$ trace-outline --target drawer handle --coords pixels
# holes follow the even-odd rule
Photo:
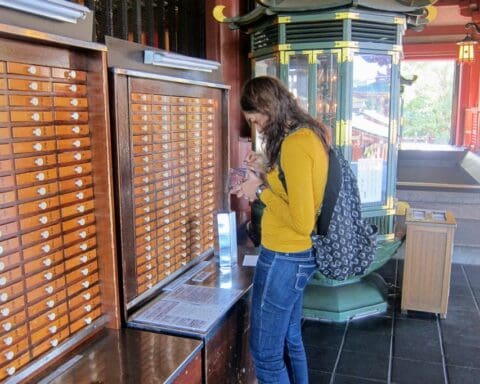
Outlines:
[[[68,89],[72,92],[77,92],[78,89],[76,84],[71,84],[73,85],[70,85]]]
[[[33,135],[38,137],[42,136],[42,130],[39,128],[35,128],[32,132]]]
[[[8,360],[12,360],[14,358],[15,354],[13,351],[9,351],[4,354],[6,359]]]
[[[149,151],[149,150],[148,146],[144,146],[143,148],[142,146],[142,151],[146,153],[150,152]]]
[[[58,326],[54,325],[50,327],[49,328],[50,333],[54,334],[55,333],[57,332],[57,327]]]
[[[164,258],[168,260],[169,258],[170,260],[171,255],[170,254],[166,254],[165,253]]]
[[[29,86],[30,89],[35,91],[38,90],[38,83],[36,82],[31,82],[30,81]]]
[[[47,280],[51,280],[53,278],[53,274],[52,272],[48,272],[44,274],[45,279]]]
[[[72,132],[77,134],[80,133],[80,128],[79,126],[75,126],[73,127],[72,128]]]
[[[171,249],[171,246],[167,245],[163,247],[165,248],[164,249],[168,251],[169,250]]]
[[[169,227],[165,227],[167,228],[164,228],[164,232],[169,233],[170,232],[170,228]]]
[[[145,135],[145,136],[142,137],[142,141],[146,143],[150,142],[149,141],[149,137]]]
[[[50,252],[51,248],[52,247],[48,244],[45,244],[45,245],[41,247],[42,251],[45,253],[46,253]]]
[[[30,66],[27,68],[27,72],[33,75],[37,73],[37,68],[34,66]]]
[[[75,181],[75,185],[78,187],[82,187],[83,185],[83,181],[80,179],[79,179]]]
[[[151,230],[151,226],[149,225],[145,225],[145,227],[144,228],[146,232],[150,232]],[[150,211],[150,209],[147,210]]]
[[[44,187],[42,187],[37,190],[37,194],[41,195],[42,196],[46,194],[47,192],[46,188]]]
[[[76,206],[78,207],[76,208],[79,213],[83,213],[85,210],[85,206],[83,205],[78,205],[80,206]]]
[[[83,167],[79,166],[76,166],[74,169],[74,170],[77,174],[81,174],[83,171]]]
[[[77,152],[78,153],[76,153],[73,155],[74,159],[78,161],[82,159],[82,154]]]
[[[31,116],[31,118],[32,120],[37,122],[38,121],[42,118],[41,117],[39,113],[33,113]]]
[[[142,131],[147,132],[148,132],[148,126],[147,125],[143,125],[141,128]]]
[[[2,308],[1,313],[4,317],[8,316],[10,313],[10,309],[8,308]]]
[[[147,274],[146,277],[148,280],[151,280],[153,276],[151,274]]]
[[[164,240],[168,242],[169,241],[171,240],[171,237],[169,236],[164,236]]]
[[[145,156],[142,158],[143,162],[148,163],[149,161],[149,157],[147,156]]]
[[[142,179],[142,180],[144,183],[148,183],[149,181],[149,177],[147,176]]]
[[[74,98],[70,100],[70,104],[73,106],[78,106],[79,102],[78,103],[78,99]],[[76,133],[78,133],[77,131]]]
[[[144,121],[148,121],[148,116],[147,115],[143,115],[141,119]]]
[[[146,247],[145,245],[145,250],[149,252],[150,251],[152,250],[152,246],[151,245],[147,245]]]
[[[145,236],[144,238],[147,242],[151,241],[151,236],[149,235]]]
[[[54,290],[53,286],[49,286],[45,288],[45,290],[48,294],[52,294]]]
[[[144,219],[144,222],[148,223],[148,222],[152,221],[151,220],[150,216],[146,216]]]
[[[87,232],[85,231],[83,231],[79,233],[79,237],[83,239],[85,239],[87,236]]]
[[[51,347],[56,347],[58,344],[58,339],[54,339],[50,341],[50,344],[53,346]]]
[[[165,220],[164,218],[164,223],[167,224],[171,223],[170,222],[170,219],[166,218]]]
[[[152,269],[152,265],[151,264],[147,264],[146,267],[147,270],[151,270]]]
[[[48,267],[49,266],[52,264],[52,260],[49,258],[47,258],[43,260],[43,264]]]
[[[148,283],[147,286],[148,290],[149,289],[153,287],[153,284],[152,283]]]
[[[90,300],[91,298],[91,294],[89,293],[87,293],[83,295],[83,298],[86,300]]]
[[[34,163],[38,166],[43,166],[44,164],[44,159],[42,158],[39,158],[35,159]]]
[[[92,322],[92,318],[90,317],[86,317],[88,318],[84,318],[86,319],[84,320],[87,325],[91,324]]]
[[[69,70],[71,71],[67,71],[65,75],[68,78],[75,79],[77,76],[77,74],[75,70]]]
[[[82,255],[80,258],[80,260],[82,263],[86,263],[88,261],[88,257],[86,255]]]
[[[145,172],[149,172],[150,169],[149,166],[145,166],[144,168],[143,166],[143,171]]]
[[[83,251],[85,251],[88,247],[89,246],[85,243],[83,243],[79,245],[79,248]]]
[[[78,112],[75,112],[71,114],[71,118],[74,120],[78,120],[80,116]]]
[[[148,193],[149,191],[149,187],[147,186],[145,187],[144,187],[141,189],[145,192],[143,193]]]
[[[172,273],[169,271],[165,271],[165,275],[168,276]]]
[[[50,321],[51,321],[55,320],[56,316],[56,313],[52,312],[53,313],[49,313],[47,316]]]
[[[33,149],[37,151],[41,151],[43,147],[41,143],[36,143],[33,145]]]
[[[87,276],[89,273],[89,269],[87,268],[83,269],[82,268],[81,273],[82,275]]]
[[[81,226],[85,225],[86,223],[86,222],[85,218],[79,218],[81,219],[77,220],[77,223]]]
[[[46,177],[44,173],[42,172],[39,173],[35,176],[38,181],[44,181]]]
[[[3,246],[0,246],[0,255],[3,254],[4,250]]]
[[[151,254],[147,254],[145,257],[147,261],[150,261],[152,258]]]
[[[147,206],[143,208],[143,211],[146,213],[150,213],[151,210],[150,206]]]
[[[92,308],[92,307],[89,303],[89,305],[84,306],[84,308],[86,312],[90,312]]]
[[[0,261],[0,271],[3,271],[5,267],[5,263],[2,261]]]
[[[48,206],[47,202],[43,201],[38,204],[39,209],[44,210],[48,207]]]
[[[85,288],[88,288],[90,284],[90,283],[87,279],[87,281],[82,282],[82,286]]]
[[[79,140],[75,140],[76,141],[73,141],[72,145],[74,146],[72,147],[79,148],[81,145],[81,141]]]
[[[165,267],[168,267],[166,268],[170,267],[171,263],[170,265],[170,262],[166,262],[164,263]]]
[[[13,342],[13,338],[11,337],[6,337],[4,340],[4,344],[8,346],[12,344]]]
[[[9,297],[8,295],[9,294],[5,292],[1,294],[0,297],[0,301],[5,302],[7,301]]]

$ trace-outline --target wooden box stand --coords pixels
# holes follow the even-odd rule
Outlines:
[[[416,209],[408,209],[406,217],[407,229],[401,307],[402,311],[411,310],[439,313],[443,319],[447,314],[450,280],[453,240],[456,223],[451,212]]]

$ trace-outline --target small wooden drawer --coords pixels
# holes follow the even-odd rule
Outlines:
[[[158,279],[157,271],[151,271],[143,274],[139,274],[137,278],[137,284],[140,285],[147,283],[157,284],[155,283],[159,280]]]
[[[37,346],[32,348],[32,354],[34,358],[35,358],[58,346],[64,340],[70,335],[69,327],[65,327],[65,328],[59,331],[55,335],[44,341]]]
[[[135,113],[136,112],[150,112],[152,109],[151,105],[147,104],[138,104],[132,103],[134,104],[130,104],[130,110]]]
[[[94,312],[95,309],[100,308],[101,303],[100,296],[98,295],[92,298],[86,303],[82,303],[77,307],[74,309],[70,309],[69,316],[72,322],[73,322],[80,318],[83,318],[93,312]]]
[[[86,265],[90,262],[97,259],[97,256],[96,249],[91,249],[91,250],[79,254],[66,260],[65,263],[65,269],[66,271],[70,271],[75,268],[85,265]]]
[[[36,344],[47,338],[51,338],[52,336],[56,335],[69,324],[68,316],[66,314],[59,317],[45,326],[37,330],[30,335],[32,344]]]
[[[88,102],[87,98],[67,97],[55,97],[54,100],[54,105],[55,107],[76,108],[87,108],[88,106]]]
[[[100,307],[94,309],[90,312],[74,322],[70,325],[70,332],[73,334],[77,332],[83,328],[93,323],[94,320],[100,317],[102,313]]]
[[[40,77],[50,77],[50,69],[49,67],[30,64],[11,62],[7,62],[7,73],[12,74]]]
[[[69,258],[77,255],[93,248],[96,247],[97,243],[96,241],[96,237],[92,237],[92,238],[86,240],[68,247],[64,248],[64,254],[65,258]]]
[[[37,303],[29,305],[27,309],[28,315],[31,318],[37,316],[42,313],[49,311],[51,311],[55,308],[61,304],[65,302],[66,296],[65,290],[59,290],[59,291],[38,301]]]
[[[0,272],[2,273],[16,266],[20,261],[20,251],[16,252],[14,252],[4,256],[0,256]],[[0,287],[4,286],[5,284],[1,285],[0,283]]]
[[[152,125],[148,124],[131,124],[131,131],[133,135],[140,135],[149,134],[153,134],[154,129]]]
[[[90,135],[90,129],[88,125],[86,124],[77,124],[73,125],[56,125],[55,127],[56,135],[61,136],[86,136]]]
[[[17,139],[20,138],[28,138],[32,139],[41,138],[50,138],[55,136],[55,130],[53,126],[33,126],[31,127],[13,127],[12,129],[13,137]]]
[[[0,303],[0,319],[2,319],[2,324],[4,319],[8,318],[17,312],[21,311],[24,309],[25,305],[25,301],[23,296],[20,296],[16,298],[9,301],[5,303]]]
[[[151,104],[152,100],[152,95],[149,94],[137,93],[132,92],[130,95],[130,100],[135,103],[144,103]]]
[[[134,156],[143,156],[144,154],[148,154],[152,152],[153,148],[152,145],[134,145],[133,148],[133,152]]]
[[[85,201],[79,204],[74,204],[70,206],[65,207],[61,209],[62,217],[65,218],[75,215],[81,215],[90,211],[94,209],[94,200],[88,200],[90,201]]]
[[[32,168],[40,168],[53,166],[57,164],[57,160],[55,154],[49,155],[38,155],[33,157],[29,157],[19,158],[14,159],[15,167],[16,170],[19,171]]]
[[[57,78],[68,80],[74,80],[80,82],[85,82],[87,77],[87,75],[85,71],[68,68],[52,68],[52,77]]]
[[[58,208],[59,204],[59,200],[58,196],[53,196],[55,197],[46,198],[34,201],[27,203],[20,204],[18,208],[20,215],[35,214],[39,213],[48,209]]]
[[[71,204],[73,202],[82,203],[80,202],[91,200],[93,197],[93,189],[91,186],[90,188],[86,188],[81,190],[76,191],[67,193],[60,195],[60,204],[63,205]]]
[[[11,221],[13,222],[9,222],[2,224],[0,224],[0,239],[8,237],[13,235],[17,232],[18,232],[19,227],[17,222],[15,221]]]
[[[98,270],[97,260],[95,258],[92,262],[86,265],[82,265],[78,268],[71,271],[67,273],[66,279],[67,281],[67,285],[71,285],[75,282],[79,280],[83,280],[89,276],[96,273]]]
[[[22,234],[21,237],[23,247],[28,246],[34,243],[42,242],[46,242],[56,237],[61,235],[62,231],[60,223],[49,227],[47,227],[28,233]]]
[[[83,293],[93,286],[98,283],[99,279],[98,273],[92,273],[94,274],[88,276],[85,278],[81,280],[79,280],[67,286],[67,292],[69,297],[73,296],[81,292]]]
[[[152,234],[154,232],[148,232],[146,233],[141,235],[137,235],[135,239],[135,241],[137,246],[140,246],[146,243],[149,243],[155,240]]]
[[[12,148],[10,144],[0,144],[0,158],[3,157],[11,156],[12,152]],[[0,122],[2,122],[1,118],[2,114],[0,111]]]
[[[148,214],[136,217],[135,220],[135,225],[136,227],[139,226],[150,224],[155,222],[155,215],[154,213],[150,213]]]
[[[53,83],[53,92],[56,94],[65,94],[77,97],[81,96],[85,96],[87,93],[87,89],[86,85],[77,84],[65,83]]]
[[[157,260],[156,259],[152,254],[153,253],[147,253],[141,256],[136,257],[137,265],[141,265],[145,263],[150,262],[153,260]]]
[[[145,283],[139,284],[137,286],[137,294],[141,294],[146,291],[152,288],[154,284],[155,283],[149,282],[143,282]]]
[[[9,98],[9,105],[11,106],[20,107],[24,106],[25,107],[52,107],[52,98],[49,96],[42,96],[20,95],[9,95],[8,100]]]
[[[155,242],[153,241],[145,243],[144,243],[140,245],[136,246],[136,250],[135,254],[137,257],[153,251],[155,250]]]
[[[30,358],[30,354],[27,350],[27,352],[20,355],[16,357],[13,361],[9,362],[1,368],[0,369],[0,380],[4,380],[6,378],[13,375],[22,367],[29,363],[31,359]]]
[[[25,323],[26,319],[26,315],[24,311],[22,310],[10,316],[6,317],[0,314],[0,329],[2,333],[3,334],[12,331],[18,327],[22,326]]]
[[[93,185],[92,175],[83,175],[83,176],[72,178],[74,179],[63,180],[59,180],[58,185],[59,183],[59,189],[62,191],[67,192],[65,191],[84,189]]]
[[[151,164],[143,164],[140,166],[134,166],[133,169],[134,177],[135,175],[136,179],[139,177],[144,178],[142,177],[147,176],[152,173],[153,173],[153,168]]]
[[[152,213],[155,211],[155,205],[151,203],[148,203],[148,204],[136,206],[135,211],[135,217],[141,216],[142,215]]]
[[[62,111],[56,110],[54,114],[55,121],[77,122],[88,122],[89,118],[89,116],[88,112],[78,111]]]
[[[5,303],[22,294],[24,289],[23,288],[23,281],[17,281],[17,282],[9,284],[5,286],[0,286],[0,303]]]
[[[62,317],[62,316],[67,314],[68,309],[67,308],[67,303],[63,302],[50,310],[39,315],[38,314],[33,317],[29,320],[28,324],[30,331],[34,331],[40,328],[52,323],[57,319]]]
[[[77,151],[66,151],[58,154],[58,163],[63,164],[75,162],[83,162],[91,160],[92,156],[92,155],[90,150],[81,150]]]
[[[131,117],[132,124],[133,123],[142,124],[146,124],[152,121],[152,115],[151,115],[147,113],[133,113]]]
[[[90,138],[88,137],[77,137],[79,138],[67,139],[57,140],[57,148],[60,150],[70,150],[75,151],[88,149],[90,147],[91,143]]]
[[[28,345],[28,339],[29,338],[25,337],[24,338],[11,345],[0,353],[0,365],[4,365],[6,363],[12,362],[25,352],[26,349],[27,351]]]
[[[90,304],[92,300],[96,300],[97,298],[100,294],[100,288],[98,284],[97,284],[79,294],[76,295],[68,300],[69,306],[69,308],[76,308],[81,305],[85,305]]]
[[[64,276],[60,276],[54,280],[48,282],[38,287],[27,292],[27,299],[28,303],[32,303],[45,298],[60,290],[64,289],[66,285]]]
[[[13,151],[15,154],[32,153],[48,152],[56,150],[56,140],[46,140],[42,141],[38,141],[20,142],[13,143]]]
[[[53,122],[53,115],[51,111],[45,111],[39,110],[37,111],[10,111],[10,118],[12,123],[21,122]]]
[[[0,176],[0,188],[11,188],[15,186],[15,183],[13,175],[3,175],[5,176]]]
[[[11,159],[8,159],[4,160],[0,160],[0,171],[1,173],[6,172],[10,172],[14,169],[13,166],[12,161]]]
[[[32,172],[21,173],[16,175],[16,184],[21,187],[22,185],[35,183],[36,184],[50,181],[56,179],[58,176],[56,168],[52,168],[49,169],[36,170]],[[1,186],[1,180],[0,183]]]
[[[137,266],[137,274],[140,275],[144,273],[148,273],[152,271],[156,271],[157,267],[156,261],[149,261],[151,262],[147,262],[139,266]]]
[[[148,154],[141,156],[135,156],[133,159],[133,165],[136,166],[141,167],[153,163],[153,156],[151,155],[146,155]]]
[[[35,228],[41,226],[49,225],[56,222],[60,219],[60,213],[57,209],[52,211],[43,213],[25,218],[20,220],[20,224],[21,230],[26,230]]]
[[[53,183],[43,184],[43,185],[24,188],[18,190],[18,200],[22,201],[23,200],[35,198],[38,199],[44,199],[58,192],[58,187],[56,182],[51,182]]]
[[[179,184],[174,187],[174,193],[186,193],[188,190],[188,188],[186,184]]]
[[[95,217],[94,213],[90,213],[82,216],[67,220],[62,222],[62,228],[64,232],[67,232],[73,230],[73,229],[82,228],[88,225],[94,224],[95,222]]]
[[[59,264],[54,266],[27,277],[25,280],[27,289],[29,290],[38,285],[47,283],[55,280],[60,277],[64,272],[64,264]]]
[[[2,336],[0,338],[0,351],[4,351],[6,349],[10,348],[19,342],[27,336],[27,327],[24,323],[18,327],[8,332],[2,332]]]
[[[8,90],[18,91],[41,92],[51,92],[52,87],[50,82],[33,80],[27,80],[11,78],[8,81]]]
[[[14,237],[6,240],[0,241],[0,257],[1,257],[10,253],[12,253],[17,250],[18,250],[19,246],[19,242],[18,237]]]
[[[51,252],[48,256],[42,256],[35,258],[24,265],[26,275],[30,275],[39,271],[47,269],[60,263],[63,259],[63,255],[60,249],[59,251],[55,252]],[[50,280],[54,277],[52,277],[48,280]]]
[[[147,184],[134,188],[133,192],[133,196],[136,197],[141,197],[147,195],[153,196],[154,189],[153,184]]]

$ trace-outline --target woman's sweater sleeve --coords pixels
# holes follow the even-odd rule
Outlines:
[[[302,135],[291,135],[284,141],[281,151],[281,166],[285,177],[287,188],[288,202],[284,200],[269,189],[265,190],[261,195],[261,199],[266,205],[270,212],[286,225],[290,226],[297,233],[308,236],[312,232],[315,222],[315,209],[312,174],[313,164],[313,160],[308,151],[313,149],[312,143],[308,141],[308,136]]]

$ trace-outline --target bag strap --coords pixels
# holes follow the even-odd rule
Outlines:
[[[337,201],[342,183],[342,170],[340,162],[336,153],[336,150],[330,147],[329,152],[329,167],[323,202],[320,208],[320,212],[317,216],[316,225],[316,233],[324,236],[327,234],[329,226],[333,213],[334,208]],[[288,194],[286,179],[280,161],[281,154],[280,151],[277,160],[278,172],[279,172],[278,176],[285,190]]]

